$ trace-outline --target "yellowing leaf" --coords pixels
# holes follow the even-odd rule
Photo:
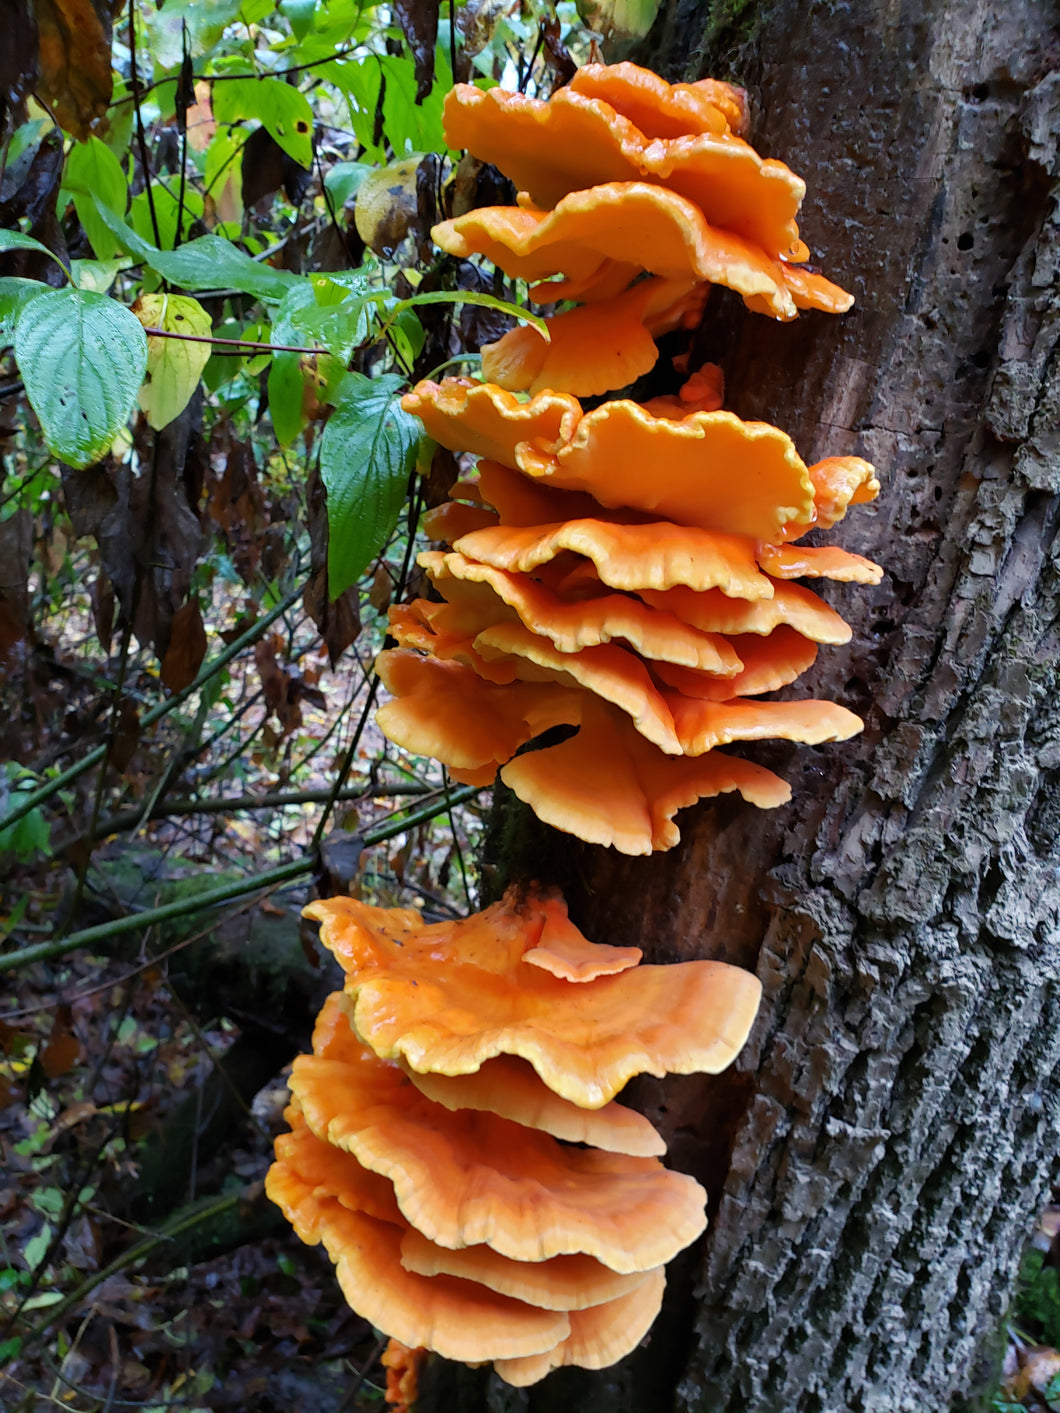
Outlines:
[[[184,410],[198,384],[211,350],[210,343],[181,338],[149,334],[146,375],[137,397],[150,425],[156,430],[163,428]],[[159,329],[171,334],[209,337],[212,325],[209,316],[196,299],[190,297],[165,294],[141,295],[133,307],[133,312],[147,330]]]

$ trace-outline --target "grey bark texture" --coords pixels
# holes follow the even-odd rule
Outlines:
[[[1007,1309],[1025,1236],[1056,1172],[1060,1045],[1060,708],[1058,702],[1060,327],[1060,44],[1047,0],[768,1],[741,35],[750,6],[673,0],[655,27],[650,63],[668,77],[731,76],[751,89],[756,147],[807,178],[801,229],[823,271],[858,295],[855,311],[840,320],[813,313],[785,326],[746,313],[723,290],[712,293],[704,351],[724,366],[731,410],[788,430],[807,461],[855,451],[876,462],[885,489],[877,506],[856,508],[829,538],[886,566],[879,589],[835,584],[829,596],[855,629],[848,649],[827,649],[794,695],[830,696],[864,714],[865,734],[841,746],[764,748],[757,757],[793,781],[792,804],[769,814],[723,800],[682,816],[683,843],[670,854],[637,861],[533,832],[533,871],[565,886],[574,916],[594,940],[641,944],[653,961],[716,957],[757,970],[766,994],[749,1047],[728,1076],[638,1083],[633,1096],[666,1130],[674,1165],[695,1173],[712,1193],[712,1223],[703,1246],[672,1272],[667,1308],[648,1345],[614,1370],[587,1376],[564,1370],[522,1394],[485,1379],[447,1406],[619,1413],[892,1413],[961,1408],[988,1374],[990,1344]]]

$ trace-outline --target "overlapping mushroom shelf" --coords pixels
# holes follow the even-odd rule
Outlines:
[[[391,609],[391,632],[401,646],[380,654],[377,670],[392,696],[376,716],[385,734],[413,754],[437,757],[462,782],[482,785],[500,776],[547,824],[633,855],[676,844],[675,812],[701,798],[733,790],[762,807],[786,801],[789,787],[768,769],[715,749],[729,743],[777,737],[811,744],[846,738],[861,728],[859,717],[829,701],[760,699],[793,681],[814,662],[818,644],[847,642],[848,625],[796,576],[878,582],[880,568],[839,548],[794,544],[811,528],[828,528],[879,490],[871,466],[857,457],[837,457],[806,467],[785,433],[720,411],[681,414],[617,399],[586,413],[570,394],[542,393],[526,402],[492,385],[454,379],[418,385],[403,401],[438,443],[479,457],[476,470],[456,485],[454,499],[428,514],[427,533],[452,547],[419,558],[443,602],[418,601]],[[569,728],[566,740],[526,752],[521,749],[556,726]]]
[[[312,1054],[295,1059],[291,1079],[290,1133],[280,1138],[265,1187],[305,1241],[325,1245],[349,1304],[393,1340],[468,1362],[491,1361],[507,1382],[528,1385],[559,1365],[607,1366],[635,1347],[657,1315],[664,1287],[663,1265],[703,1231],[705,1193],[693,1179],[662,1167],[663,1140],[645,1117],[615,1102],[614,1095],[633,1074],[719,1072],[744,1044],[761,989],[754,976],[718,962],[641,967],[639,949],[591,944],[573,927],[559,898],[512,895],[462,922],[425,925],[416,911],[377,909],[345,897],[314,903],[307,910],[346,972],[345,990],[330,996],[316,1024]]]
[[[497,88],[487,92],[460,84],[447,95],[444,118],[447,142],[499,167],[519,188],[518,205],[476,209],[435,226],[432,237],[445,251],[458,256],[485,256],[509,275],[532,282],[537,303],[576,299],[584,306],[549,319],[549,343],[532,327],[518,328],[483,350],[483,376],[510,390],[536,392],[547,388],[588,397],[628,385],[656,362],[655,338],[677,327],[698,323],[711,283],[734,289],[752,309],[788,321],[804,308],[843,313],[853,302],[850,295],[804,265],[810,255],[795,220],[806,186],[784,163],[760,157],[744,139],[746,112],[741,91],[711,80],[671,86],[648,71],[627,63],[582,67],[567,86],[543,101]]]

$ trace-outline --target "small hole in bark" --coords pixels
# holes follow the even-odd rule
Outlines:
[[[972,87],[971,94],[972,98],[976,101],[984,101],[989,95],[989,85],[985,83],[980,83]]]
[[[959,236],[957,242],[957,248],[962,251],[967,251],[973,248],[974,244],[974,235],[970,232],[966,231]]]

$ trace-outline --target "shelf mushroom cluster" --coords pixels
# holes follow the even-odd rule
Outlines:
[[[403,401],[441,446],[479,458],[424,528],[448,549],[419,557],[443,602],[418,601],[391,609],[391,632],[400,646],[379,656],[379,673],[392,698],[377,714],[383,733],[414,754],[438,757],[462,783],[488,784],[496,774],[548,824],[632,855],[672,847],[679,839],[674,814],[699,799],[734,790],[761,807],[784,802],[789,787],[767,769],[715,749],[728,743],[777,737],[812,744],[847,738],[862,727],[859,718],[833,702],[760,700],[792,682],[813,663],[819,643],[847,642],[848,625],[797,577],[878,583],[880,567],[838,548],[794,544],[811,529],[827,529],[879,491],[872,466],[855,456],[832,457],[808,468],[782,430],[721,411],[721,372],[707,364],[675,395],[641,403],[617,398],[585,411],[581,397],[623,385],[655,360],[654,333],[700,311],[710,282],[728,284],[750,304],[785,319],[804,307],[845,310],[851,297],[799,265],[808,255],[794,220],[805,186],[782,163],[761,160],[739,134],[745,121],[739,91],[715,82],[672,86],[632,64],[586,67],[548,102],[460,85],[445,100],[447,139],[495,162],[523,188],[518,205],[474,211],[434,228],[435,241],[452,253],[486,255],[510,274],[539,282],[538,299],[579,298],[584,306],[552,320],[549,345],[532,328],[507,335],[483,359],[496,380],[421,382]]]
[[[290,1133],[280,1137],[265,1187],[304,1241],[324,1244],[349,1304],[393,1340],[469,1363],[491,1362],[509,1384],[529,1385],[560,1365],[604,1368],[636,1346],[658,1313],[664,1286],[663,1265],[704,1229],[704,1192],[693,1179],[662,1166],[663,1140],[644,1116],[615,1102],[614,1095],[635,1073],[718,1073],[739,1053],[757,1008],[761,986],[748,972],[713,961],[642,967],[640,949],[591,944],[574,928],[557,896],[515,895],[464,921],[425,925],[415,910],[375,908],[346,897],[313,904],[307,910],[346,972],[345,989],[327,999],[314,1032],[312,1054],[296,1058],[291,1077]]]

